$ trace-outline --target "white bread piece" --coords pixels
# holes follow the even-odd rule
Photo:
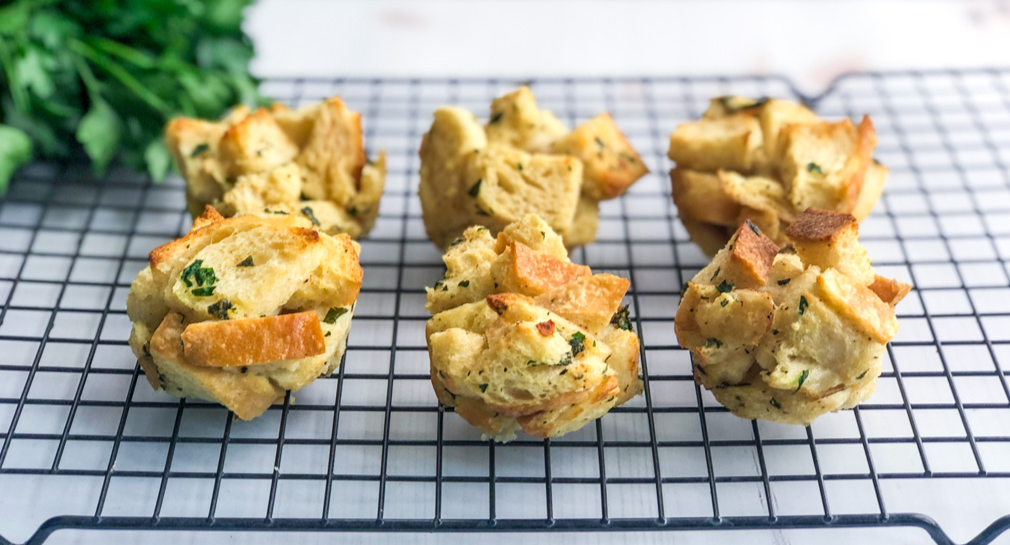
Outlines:
[[[638,366],[640,344],[620,303],[629,286],[628,280],[607,274],[592,274],[588,267],[570,263],[561,237],[541,218],[529,214],[520,221],[505,227],[495,240],[483,226],[468,229],[443,257],[448,270],[444,279],[428,290],[428,309],[435,315],[426,325],[433,387],[440,401],[490,437],[500,441],[511,440],[518,429],[537,437],[555,437],[577,429],[642,392]]]
[[[437,245],[444,250],[470,226],[483,225],[494,235],[507,225],[530,213],[539,215],[563,237],[568,248],[594,241],[599,217],[599,201],[619,196],[648,171],[637,153],[620,132],[608,114],[600,115],[570,132],[549,112],[539,108],[531,91],[523,87],[492,102],[490,121],[482,127],[471,113],[455,106],[437,109],[431,127],[422,139],[419,195],[427,235]]]
[[[134,325],[129,343],[153,387],[181,397],[194,397],[222,403],[242,419],[252,419],[284,396],[285,391],[299,389],[337,368],[343,354],[363,273],[358,262],[360,247],[346,235],[330,236],[313,229],[310,220],[299,215],[239,216],[225,220],[209,206],[187,235],[151,251],[149,265],[138,274],[127,299],[127,313]]]
[[[334,97],[293,111],[280,104],[250,112],[245,107],[237,107],[221,121],[213,122],[187,118],[175,118],[165,128],[166,143],[187,183],[187,204],[192,216],[198,217],[209,204],[227,216],[260,213],[265,209],[300,210],[304,201],[321,201],[338,211],[319,219],[319,228],[329,234],[346,233],[355,238],[363,236],[374,226],[385,178],[385,158],[382,152],[375,163],[367,161],[361,134],[361,114],[348,110],[340,98]]]
[[[691,351],[696,382],[711,390],[716,399],[739,417],[805,425],[827,412],[853,407],[872,394],[886,345],[899,330],[894,307],[912,287],[875,275],[858,240],[855,218],[835,212],[809,210],[798,217],[786,232],[797,252],[781,251],[751,223],[740,227],[723,250],[689,282],[674,321],[679,344]]]

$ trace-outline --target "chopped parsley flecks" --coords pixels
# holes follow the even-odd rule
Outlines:
[[[618,310],[612,318],[610,323],[623,330],[630,331],[632,330],[629,307],[629,305],[624,305]]]
[[[478,196],[483,180],[479,178],[476,183],[472,185],[468,191],[469,197],[475,198]]]
[[[493,114],[489,122],[489,124],[493,124],[497,123],[502,119],[504,111],[500,111]]]
[[[728,299],[722,299],[720,302],[721,307],[724,307],[728,305],[729,301]]]
[[[734,289],[734,285],[727,282],[724,280],[716,287],[718,292],[722,293],[726,293],[730,292]]]
[[[769,403],[774,407],[778,409],[782,408],[780,403],[774,398],[771,398]]]
[[[752,221],[748,220],[745,220],[747,225],[756,235],[760,236],[761,234],[760,230]]]
[[[721,266],[720,268],[719,266],[710,279],[710,281],[714,281],[717,278],[721,271]]]
[[[209,150],[210,148],[209,144],[205,143],[201,143],[194,148],[190,155],[191,158],[195,158],[205,152]]]
[[[866,370],[856,377],[856,380],[860,380],[864,378],[867,375],[868,371],[869,370]]]
[[[799,392],[803,384],[809,376],[809,370],[803,370],[798,380],[797,386],[794,392],[794,394]]]
[[[250,267],[254,266],[254,261],[252,257],[253,256],[247,256],[247,257],[236,265],[239,267]]]
[[[564,375],[567,373],[568,369],[566,368],[559,373],[559,376]]]
[[[778,285],[783,286],[789,284],[791,281],[791,279],[785,279],[777,281]]]
[[[720,339],[716,338],[708,338],[706,341],[705,347],[708,348],[714,347],[717,348],[721,348],[724,344]]]
[[[228,320],[229,318],[228,312],[235,310],[231,302],[227,299],[222,299],[208,306],[208,313],[217,318],[223,320]]]
[[[488,384],[484,383],[486,384],[480,384],[479,387],[482,393],[486,392],[488,385]]]
[[[204,268],[202,260],[195,260],[182,271],[181,279],[188,289],[196,285],[191,293],[196,296],[208,296],[214,293],[216,283],[218,279],[213,268]]]
[[[823,175],[822,168],[817,164],[813,162],[809,162],[806,168],[809,173],[815,173],[819,175]]]
[[[307,217],[311,221],[314,226],[320,226],[320,222],[318,220],[315,216],[312,209],[307,206],[301,209],[300,212]]]
[[[595,141],[597,145],[601,148],[604,148],[605,146],[604,142],[598,137],[595,137]]]
[[[809,305],[808,301],[806,300],[805,296],[801,296],[799,301],[798,310],[799,315],[803,315],[808,307]]]
[[[465,281],[460,281],[458,284],[458,286],[464,288],[469,287],[470,282],[468,281],[470,280],[463,280]]]
[[[584,344],[583,343],[586,337],[582,332],[576,331],[578,332],[574,333],[569,341],[571,348],[573,356],[576,356],[585,350]]]
[[[334,307],[329,309],[326,315],[322,321],[328,324],[334,324],[338,318],[347,313],[349,310],[348,308],[340,307]]]
[[[455,246],[463,242],[464,239],[460,237],[458,237],[449,245],[451,246]]]

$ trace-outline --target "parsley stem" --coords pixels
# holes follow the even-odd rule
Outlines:
[[[116,79],[141,100],[153,109],[165,116],[169,114],[170,108],[155,94],[146,88],[126,70],[107,56],[97,51],[87,44],[76,39],[70,39],[68,43],[68,47],[101,68],[110,75]]]

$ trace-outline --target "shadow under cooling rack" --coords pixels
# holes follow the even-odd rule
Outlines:
[[[154,393],[145,383],[126,344],[125,297],[149,250],[188,229],[181,180],[158,184],[120,169],[94,181],[85,165],[38,163],[20,172],[0,208],[0,535],[13,542],[41,543],[55,530],[71,528],[310,530],[636,530],[911,526],[923,529],[938,543],[988,543],[1010,526],[1010,170],[1010,70],[851,75],[809,103],[827,118],[871,114],[879,135],[877,158],[892,170],[886,193],[860,232],[879,272],[917,286],[899,308],[901,332],[890,346],[877,393],[858,409],[827,415],[807,428],[739,420],[692,382],[689,355],[675,343],[672,323],[682,283],[708,262],[683,230],[669,196],[667,136],[678,123],[700,115],[712,95],[737,94],[801,98],[780,78],[606,78],[533,80],[538,101],[572,126],[602,111],[610,111],[652,171],[620,199],[603,203],[598,242],[573,253],[573,259],[632,279],[628,300],[641,342],[646,393],[577,433],[547,441],[525,437],[505,445],[490,444],[434,399],[428,381],[423,288],[443,275],[439,252],[425,239],[416,196],[417,147],[436,107],[454,102],[483,115],[491,99],[518,81],[430,79],[275,80],[264,83],[264,93],[296,106],[336,94],[363,114],[368,151],[387,150],[389,173],[377,227],[363,245],[364,283],[344,362],[337,375],[317,381],[252,422],[235,421],[219,406]]]

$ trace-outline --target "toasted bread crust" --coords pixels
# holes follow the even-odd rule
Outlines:
[[[743,269],[755,283],[763,284],[767,282],[769,271],[773,261],[779,250],[778,245],[762,234],[752,222],[748,221],[739,227],[734,238],[735,242],[732,246],[731,259]]]
[[[882,301],[888,304],[893,308],[910,292],[912,286],[898,281],[875,275],[874,281],[869,287]]]
[[[850,214],[818,209],[809,208],[794,221],[786,231],[786,235],[793,239],[808,241],[827,242],[838,238],[843,232],[858,225],[856,218]]]
[[[314,311],[267,317],[192,324],[182,333],[185,358],[195,364],[215,367],[228,367],[253,365],[278,361],[299,359],[324,353],[326,347],[319,319]]]
[[[511,264],[512,272],[517,281],[534,291],[541,292],[567,284],[578,278],[591,274],[589,267],[560,260],[551,256],[535,252],[523,243],[517,242],[512,242],[511,249],[512,260]]]

